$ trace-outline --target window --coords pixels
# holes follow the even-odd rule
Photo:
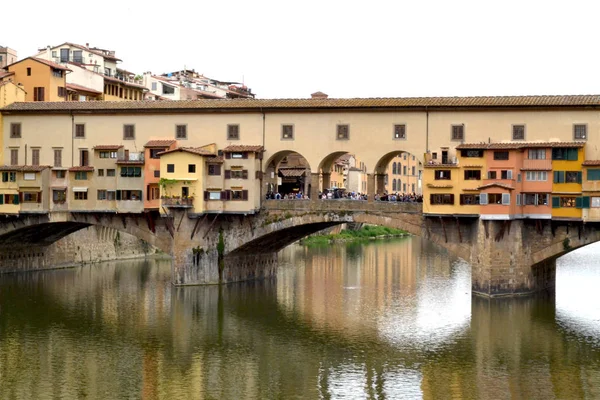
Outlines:
[[[11,158],[11,165],[18,165],[18,149],[12,149],[10,150]]]
[[[187,125],[176,125],[176,139],[187,139]]]
[[[31,76],[31,67],[28,67],[26,68],[27,76]]]
[[[501,170],[501,179],[512,179],[512,170]]]
[[[116,159],[117,157],[117,152],[115,151],[100,151],[99,154],[99,158],[104,159],[113,158],[111,159]]]
[[[156,186],[154,186],[149,188],[150,192],[149,197],[150,200],[156,200],[160,198],[160,188]]]
[[[107,169],[106,172],[106,176],[109,177],[115,177],[116,175],[116,170],[114,169]]]
[[[337,132],[336,139],[339,140],[348,140],[349,138],[349,125],[337,125]]]
[[[497,175],[497,172],[495,171],[488,171],[488,179],[496,179]]]
[[[208,167],[208,175],[211,176],[220,176],[221,174],[221,166],[218,164],[209,164]]]
[[[150,151],[150,158],[154,159],[158,159],[161,158],[157,155],[160,153],[166,150],[167,149],[159,148],[151,148]]]
[[[141,167],[121,167],[121,177],[141,177]]]
[[[488,196],[488,204],[502,204],[502,200],[503,194],[499,193],[489,193]]]
[[[403,155],[403,159],[406,160],[407,159],[407,155],[405,152]]]
[[[546,159],[546,150],[544,149],[529,149],[528,152],[528,159]]]
[[[10,126],[10,138],[21,138],[21,123],[11,123]]]
[[[469,194],[461,194],[460,197],[460,205],[478,205],[480,201],[480,197],[479,195]]]
[[[576,206],[576,197],[559,197],[560,200],[559,201],[560,207],[571,208],[577,207]]]
[[[208,191],[207,194],[207,200],[221,200],[221,192],[219,191]]]
[[[591,206],[592,208],[596,208],[600,207],[600,197],[591,197]]]
[[[526,193],[528,194],[523,194],[523,205],[533,205],[535,206],[548,205],[549,195],[550,194],[542,193]]]
[[[57,93],[58,97],[66,97],[67,92],[66,91],[65,87],[58,86],[57,89]]]
[[[406,139],[406,125],[402,124],[396,124],[398,125],[394,125],[394,139]]]
[[[156,91],[157,89],[157,82],[152,82],[151,85],[151,89],[152,91]]]
[[[396,179],[393,179],[392,184],[392,190],[394,191],[398,190],[397,189]]]
[[[578,149],[576,148],[553,148],[552,151],[552,159],[555,160],[578,161]]]
[[[175,168],[174,164],[167,164],[167,173],[174,173],[175,169]]]
[[[98,169],[97,172],[99,177],[104,177],[104,169]]]
[[[397,172],[397,165],[395,161],[392,166],[392,174],[394,174],[394,176]]]
[[[404,183],[403,186],[403,192],[406,192],[406,183]]]
[[[23,180],[30,181],[34,181],[36,178],[36,174],[32,172],[33,173],[27,173],[26,171],[23,175]]]
[[[34,101],[44,101],[45,88],[43,87],[34,87]]]
[[[97,200],[106,200],[107,196],[107,191],[105,190],[97,190]]]
[[[238,140],[240,139],[239,132],[239,125],[227,125],[227,140]]]
[[[242,153],[236,152],[238,153],[229,153],[231,158],[236,159],[242,159],[247,158],[246,155],[246,153]]]
[[[66,201],[66,190],[53,190],[53,202],[59,204],[65,203]]]
[[[515,140],[524,140],[525,138],[525,125],[513,125],[512,128],[512,139]]]
[[[75,138],[85,138],[85,124],[75,124]]]
[[[462,157],[471,158],[479,158],[483,157],[484,150],[474,150],[468,149],[470,150],[461,150],[461,155]]]
[[[116,200],[116,191],[107,191],[107,199],[108,201],[112,201]]]
[[[447,170],[435,170],[434,172],[435,180],[450,180],[451,178],[451,171]]]
[[[53,69],[52,72],[52,74],[54,77],[61,78],[63,77],[63,71],[58,69]]]
[[[282,125],[282,139],[290,139],[290,140],[294,139],[294,125]]]
[[[547,171],[527,171],[525,177],[526,181],[546,181],[547,179]]]
[[[415,171],[415,166],[412,166],[412,172],[411,170],[413,177],[415,175],[416,169]]]
[[[453,205],[454,203],[454,194],[431,194],[430,197],[430,204],[433,205]]]
[[[464,173],[464,180],[481,180],[481,171],[479,170],[465,170]]]
[[[87,172],[85,171],[77,171],[75,174],[75,180],[87,180]]]
[[[74,200],[87,200],[87,191],[82,191],[84,192],[74,192]]]
[[[577,140],[583,140],[587,139],[587,125],[585,124],[575,124],[573,125],[573,129],[574,139]]]
[[[160,170],[155,170],[154,173],[154,177],[156,178],[160,178]]]
[[[225,175],[225,179],[248,179],[248,172],[247,170],[237,169],[233,169],[235,170],[226,171]]]
[[[587,180],[590,181],[595,181],[600,180],[600,169],[588,169],[587,172]]]
[[[131,201],[141,201],[142,199],[142,191],[140,190],[120,190],[116,191],[116,200]]]
[[[134,140],[135,138],[135,126],[132,124],[125,124],[123,127],[123,139],[126,140]]]
[[[34,149],[36,148],[32,149],[32,160],[31,165],[35,166],[39,166],[40,164],[40,149]]]
[[[55,175],[56,179],[62,179],[66,178],[66,171],[62,170],[57,170],[56,172],[55,170]]]
[[[62,167],[62,149],[54,149],[54,167]]]
[[[436,160],[437,158],[437,152],[433,152],[432,155],[432,160]]]
[[[565,183],[581,183],[581,175],[582,173],[578,171],[565,171]]]
[[[188,164],[188,173],[195,173],[196,171],[196,165],[194,164]]]
[[[230,197],[228,197],[232,200],[248,200],[248,192],[247,190],[233,189],[230,192]]]
[[[88,166],[89,164],[89,154],[88,150],[84,149],[81,149],[80,152],[80,166]]]
[[[38,202],[39,194],[38,192],[22,192],[23,203],[36,203]]]
[[[507,151],[494,151],[494,160],[508,160],[509,158],[509,152]]]
[[[464,140],[464,125],[452,125],[451,130],[451,139],[454,140]]]
[[[3,172],[2,175],[2,182],[15,182],[16,180],[16,172]]]

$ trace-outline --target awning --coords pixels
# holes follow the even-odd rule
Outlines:
[[[15,189],[2,188],[1,190],[0,188],[0,194],[18,194],[18,191]]]
[[[76,192],[87,192],[88,190],[88,188],[86,187],[73,187],[73,191]]]
[[[51,186],[51,189],[56,190],[65,190],[68,188],[65,186]]]

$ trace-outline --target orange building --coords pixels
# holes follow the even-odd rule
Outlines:
[[[176,148],[177,144],[176,140],[167,140],[151,140],[145,144],[144,159],[145,157],[144,172],[144,183],[146,190],[146,196],[144,202],[144,210],[158,210],[160,205],[160,189],[159,185],[160,177],[160,160],[159,153]]]
[[[67,93],[66,74],[71,70],[63,65],[39,58],[32,57],[28,57],[4,68],[8,73],[12,73],[11,80],[18,85],[22,86],[26,92],[25,101],[67,101]]]

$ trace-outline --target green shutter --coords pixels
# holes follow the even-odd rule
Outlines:
[[[582,207],[582,199],[581,197],[577,197],[575,203],[576,208],[581,209]]]
[[[554,183],[564,183],[565,181],[565,171],[554,171]]]
[[[582,182],[582,171],[578,171],[577,174],[577,183],[581,184]]]
[[[570,148],[569,147],[568,152],[567,160],[573,161],[577,161],[578,159],[578,149],[576,148]]]
[[[14,205],[18,205],[19,203],[19,196],[20,195],[17,194],[13,195],[13,203]]]
[[[552,199],[552,208],[560,208],[560,198],[556,196],[553,196]]]
[[[2,194],[0,194],[0,205],[4,204],[4,195]]]
[[[600,169],[588,169],[587,172],[587,180],[589,181],[593,181],[600,180]]]
[[[117,190],[116,193],[116,200],[121,200],[121,190]]]
[[[582,208],[590,208],[590,198],[589,196],[586,196],[582,197]]]

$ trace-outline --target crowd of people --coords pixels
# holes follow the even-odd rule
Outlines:
[[[358,200],[368,200],[367,194],[355,192],[344,192],[340,190],[326,190],[318,193],[318,199],[331,200],[335,199]],[[414,202],[421,203],[423,199],[422,195],[414,193],[385,193],[381,195],[376,194],[374,200],[377,201],[402,202]],[[308,200],[309,196],[300,191],[293,193],[282,194],[276,191],[275,192],[269,191],[266,195],[267,200],[271,199],[278,200],[282,199],[287,200],[295,199],[298,200]]]

